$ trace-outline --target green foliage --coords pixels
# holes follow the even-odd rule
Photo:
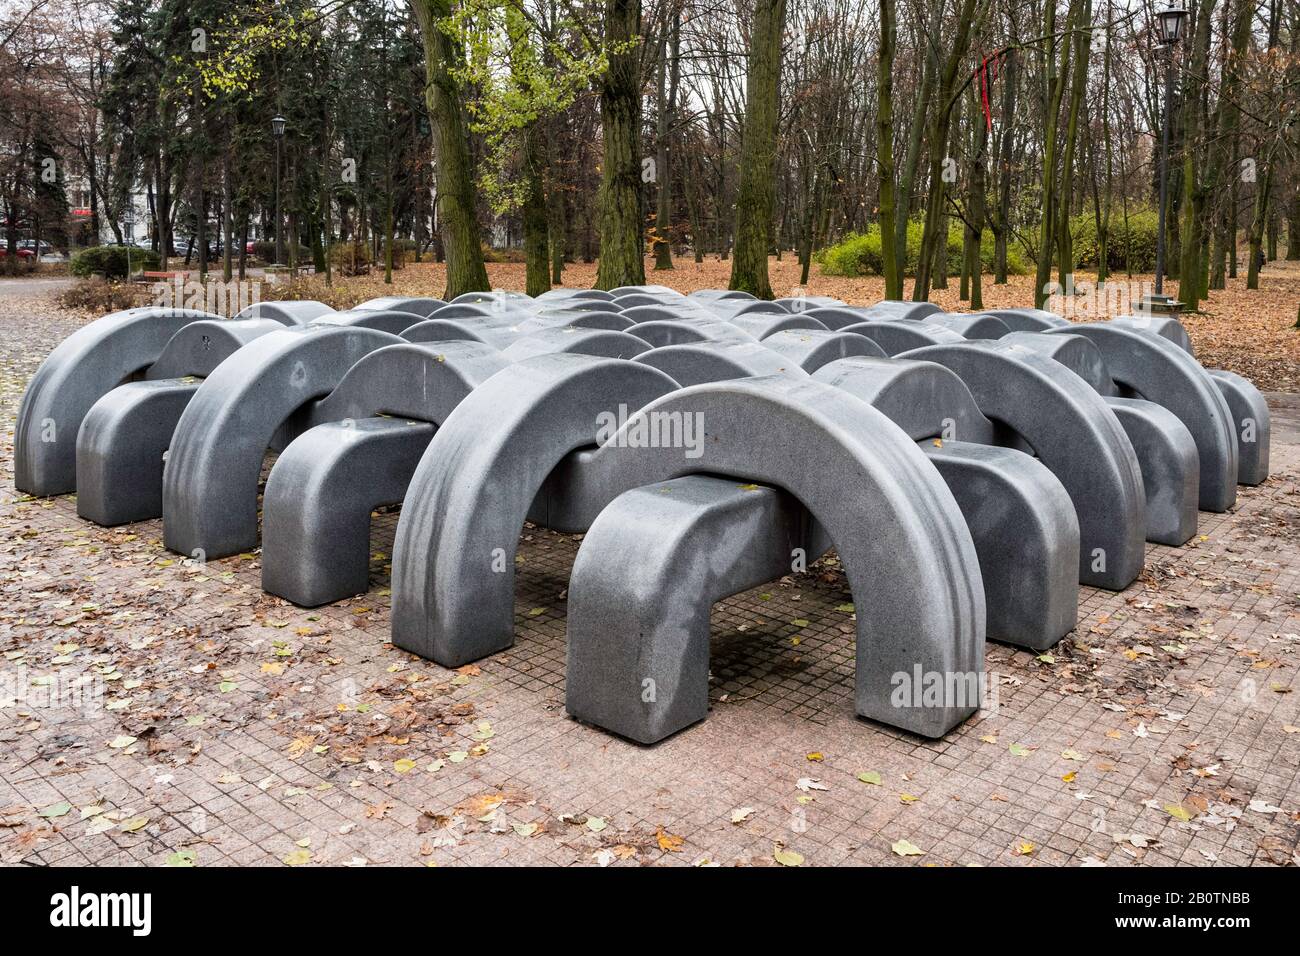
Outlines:
[[[821,251],[818,258],[826,275],[844,276],[884,275],[879,226],[873,225],[864,233],[854,233],[847,236],[840,242]],[[964,224],[959,221],[950,221],[947,243],[948,271],[951,276],[961,274]],[[906,243],[905,275],[915,275],[921,244],[923,225],[920,221],[908,221]],[[981,244],[981,260],[984,272],[993,272],[994,244],[992,231],[985,230]],[[1024,258],[1016,248],[1008,247],[1008,273],[1015,275],[1027,274],[1030,270]]]
[[[159,268],[160,258],[157,252],[128,246],[107,245],[87,248],[74,253],[70,263],[70,272],[77,277],[101,276],[106,279],[122,279],[128,276],[128,255],[130,272],[154,270]]]
[[[514,0],[463,0],[439,27],[463,44],[465,62],[451,73],[460,84],[478,94],[465,99],[471,130],[483,136],[487,151],[486,162],[479,175],[479,184],[495,213],[503,214],[522,206],[528,179],[516,173],[522,140],[540,120],[564,112],[607,69],[609,52],[621,52],[617,45],[592,46],[588,38],[594,34],[561,12],[559,20],[543,32]]]
[[[1110,272],[1126,271],[1126,255],[1133,272],[1149,272],[1154,269],[1158,226],[1158,212],[1149,206],[1129,210],[1127,230],[1122,209],[1112,207],[1107,238],[1107,256]],[[1095,217],[1091,211],[1071,218],[1070,225],[1075,255],[1079,267],[1096,268],[1099,263],[1100,252]]]

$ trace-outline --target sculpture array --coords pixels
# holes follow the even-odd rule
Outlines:
[[[799,569],[834,548],[856,599],[856,713],[928,737],[940,737],[980,707],[986,638],[1041,651],[1075,627],[1079,584],[1121,590],[1141,573],[1146,541],[1179,546],[1196,533],[1198,510],[1226,511],[1237,487],[1268,478],[1269,412],[1261,394],[1239,375],[1200,367],[1177,320],[1134,315],[1081,325],[1033,308],[950,316],[929,303],[884,302],[865,308],[818,296],[759,301],[745,293],[643,286],[611,290],[554,290],[535,299],[509,292],[475,293],[451,301],[385,297],[339,313],[318,302],[260,303],[231,320],[187,310],[135,309],[103,317],[68,337],[36,372],[23,399],[15,441],[15,486],[37,497],[77,492],[78,514],[104,526],[162,516],[165,547],[201,561],[261,547],[263,589],[306,607],[329,603],[367,590],[370,512],[401,503],[393,557],[392,643],[453,668],[512,646],[515,552],[524,520],[584,536],[570,577],[566,705],[571,715],[633,740],[650,744],[705,718],[708,708],[709,612],[716,601]],[[943,691],[933,698],[897,694],[901,676],[937,675]],[[259,479],[268,448],[278,452],[259,506]]]

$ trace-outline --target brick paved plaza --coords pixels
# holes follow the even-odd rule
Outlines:
[[[1083,588],[1078,629],[1046,655],[989,644],[995,706],[939,741],[927,741],[855,718],[852,705],[853,629],[844,578],[832,562],[726,601],[715,609],[710,718],[654,747],[639,747],[573,721],[564,713],[565,589],[578,538],[525,528],[513,649],[452,672],[389,646],[389,562],[396,515],[375,520],[371,591],[361,598],[309,612],[262,593],[257,553],[191,567],[162,548],[160,521],[104,530],[76,518],[74,499],[31,500],[13,490],[13,421],[26,380],[51,348],[80,322],[26,310],[0,298],[4,430],[0,517],[0,860],[33,865],[420,864],[804,865],[1295,865],[1300,824],[1300,396],[1273,395],[1273,478],[1241,493],[1234,513],[1201,516],[1200,535],[1184,548],[1148,546],[1146,572],[1120,595]]]

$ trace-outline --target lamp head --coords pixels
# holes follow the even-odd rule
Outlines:
[[[1180,41],[1188,15],[1188,10],[1180,0],[1171,0],[1168,6],[1156,12],[1159,34],[1163,44],[1172,46]]]

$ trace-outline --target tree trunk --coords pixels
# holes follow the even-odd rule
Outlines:
[[[937,250],[941,249],[946,260],[947,236],[939,234],[946,219],[942,198],[951,161],[947,155],[948,142],[953,108],[955,104],[957,71],[968,50],[977,0],[963,0],[962,6],[956,13],[958,20],[952,48],[940,74],[938,103],[929,127],[930,161],[930,179],[924,227],[913,295],[915,301],[927,301],[932,268]]]
[[[483,260],[477,217],[474,183],[460,100],[461,91],[451,71],[462,59],[459,44],[438,26],[451,12],[451,0],[413,0],[411,6],[419,23],[425,56],[426,76],[426,100],[432,124],[434,152],[438,167],[438,214],[447,264],[444,298],[450,300],[466,292],[486,291],[490,288]]]
[[[774,209],[774,168],[779,117],[779,83],[786,0],[755,0],[746,92],[746,108],[740,160],[740,178],[736,206],[735,245],[729,289],[749,292],[761,299],[773,299],[767,260],[772,243],[772,224]]]
[[[896,252],[896,230],[895,165],[893,143],[893,90],[892,75],[897,37],[895,10],[896,0],[879,0],[880,40],[878,59],[877,161],[879,180],[879,192],[878,196],[882,262],[884,274],[886,299],[901,299],[903,294],[903,281],[901,265]]]
[[[640,35],[641,19],[641,0],[604,0],[604,42],[617,49],[609,53],[607,70],[600,81],[600,101],[603,147],[602,178],[599,192],[600,246],[596,288],[608,290],[622,286],[644,284],[645,278],[640,206],[641,56],[635,42]]]

